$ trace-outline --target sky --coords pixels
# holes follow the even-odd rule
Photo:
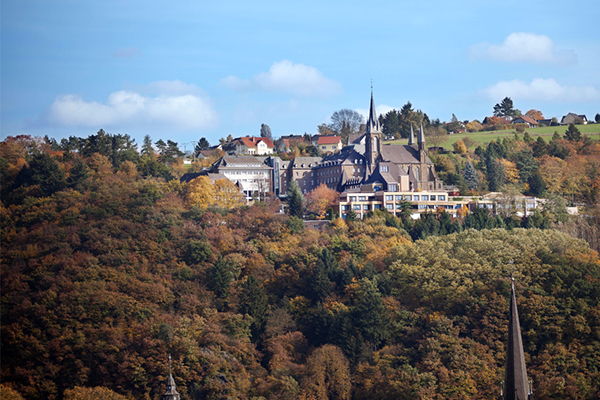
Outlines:
[[[396,1],[254,1],[52,0],[1,0],[0,77],[0,125],[2,138],[23,134],[60,139],[71,136],[86,137],[100,130],[130,135],[139,144],[146,134],[154,140],[175,140],[183,149],[204,136],[213,145],[223,136],[259,136],[261,123],[269,125],[274,137],[291,134],[316,133],[318,124],[328,123],[333,112],[348,108],[367,115],[372,85],[378,114],[400,108],[409,101],[432,118],[449,121],[454,113],[459,120],[480,120],[492,114],[494,105],[509,96],[520,111],[540,110],[546,118],[561,117],[571,111],[592,118],[600,111],[600,2],[593,0],[553,1],[423,0],[419,2]]]

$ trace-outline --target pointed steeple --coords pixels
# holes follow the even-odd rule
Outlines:
[[[422,144],[424,148],[425,142],[425,138],[422,121],[421,121],[419,133],[418,143],[421,145]]]
[[[412,121],[411,123],[410,134],[409,138],[408,145],[415,145],[415,142],[413,128]]]
[[[371,85],[371,95],[370,110],[368,120],[366,126],[366,133],[381,133],[381,128],[377,114],[375,110],[373,93],[373,89]]]
[[[169,376],[167,380],[166,390],[162,396],[161,400],[180,400],[180,396],[176,389],[176,387],[174,379],[172,375],[171,366],[171,357],[169,353]]]
[[[507,400],[525,400],[533,398],[527,377],[524,353],[517,307],[514,285],[514,278],[511,271],[511,295],[509,317],[509,326],[507,352],[506,363],[505,380],[503,384],[502,399]]]

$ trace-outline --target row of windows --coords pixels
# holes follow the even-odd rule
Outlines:
[[[399,201],[403,200],[410,201],[446,201],[446,195],[389,195],[385,195],[385,201]],[[353,202],[357,201],[367,201],[367,196],[349,196],[347,200]]]

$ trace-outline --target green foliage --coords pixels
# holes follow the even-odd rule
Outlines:
[[[196,264],[207,261],[210,259],[213,253],[211,246],[207,243],[199,241],[191,241],[187,246],[185,254],[185,259],[188,264]]]
[[[565,133],[565,138],[570,141],[572,142],[576,142],[581,140],[582,138],[581,132],[579,130],[574,124],[569,124],[567,131]]]
[[[513,106],[513,102],[508,96],[499,103],[494,106],[494,116],[503,117],[513,117],[517,116],[517,110],[515,110]]]
[[[304,197],[296,181],[292,180],[289,186],[287,191],[288,201],[288,211],[289,215],[297,218],[302,219],[304,211]]]
[[[464,172],[464,178],[470,190],[476,190],[479,184],[476,172],[472,165],[470,161],[467,161]]]
[[[268,302],[266,294],[263,288],[259,284],[256,278],[251,274],[241,285],[242,292],[241,293],[239,302],[240,306],[240,312],[243,314],[247,314],[253,318],[251,328],[253,341],[257,341],[264,327],[266,321]]]

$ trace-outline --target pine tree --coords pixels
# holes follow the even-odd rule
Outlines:
[[[478,185],[478,180],[476,172],[470,161],[467,161],[466,166],[464,172],[464,178],[470,190],[473,190],[477,189]]]
[[[226,299],[230,294],[230,285],[233,279],[229,266],[226,261],[220,258],[218,262],[211,268],[209,275],[209,287],[215,294],[217,298],[222,299]]]
[[[287,191],[288,201],[288,209],[289,215],[302,219],[304,211],[304,197],[296,181],[292,180],[289,186]]]
[[[389,336],[389,319],[380,293],[374,282],[368,279],[363,279],[360,283],[360,287],[357,301],[353,309],[353,318],[356,326],[361,333],[364,339],[377,347],[384,343]]]
[[[570,141],[575,142],[581,140],[582,136],[580,131],[578,129],[574,124],[570,124],[566,132],[565,133],[565,138]]]
[[[240,305],[240,313],[247,314],[254,319],[251,326],[252,337],[255,342],[262,331],[265,324],[268,305],[268,302],[266,294],[264,290],[259,284],[256,278],[251,274],[241,286],[242,290],[239,303]]]

